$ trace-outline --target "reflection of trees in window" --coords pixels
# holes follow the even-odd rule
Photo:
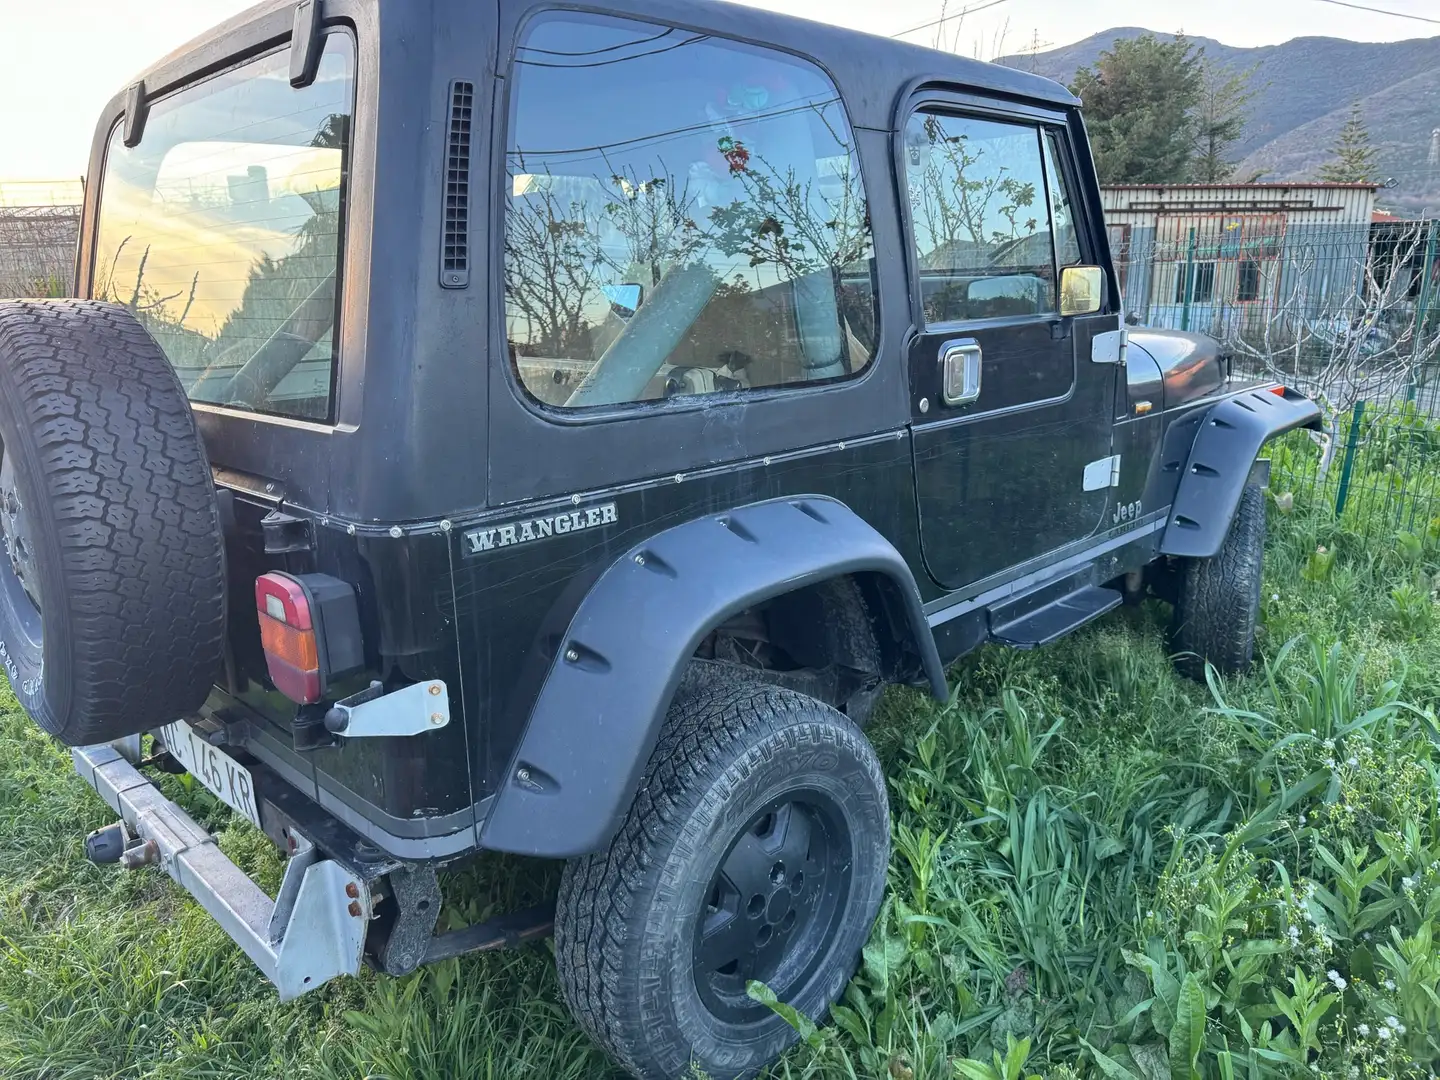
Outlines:
[[[868,212],[852,148],[838,139],[824,176],[808,175],[793,166],[780,167],[732,135],[724,135],[715,144],[744,195],[704,212],[687,185],[668,172],[647,175],[626,166],[606,177],[533,174],[512,166],[512,195],[507,210],[505,279],[512,340],[523,355],[584,359],[596,354],[593,319],[604,320],[609,307],[597,298],[604,284],[640,279],[648,289],[658,285],[672,268],[697,263],[707,265],[720,279],[713,298],[717,302],[756,291],[743,274],[727,272],[737,265],[771,268],[777,283],[823,273],[831,275],[826,288],[840,287],[843,307],[865,308],[868,316],[851,329],[860,334],[873,326],[869,267],[872,245]],[[840,284],[835,279],[847,271],[865,281]]]
[[[590,354],[585,307],[592,293],[604,281],[604,259],[594,221],[583,200],[560,198],[548,175],[526,177],[529,189],[513,195],[508,205],[505,238],[505,290],[511,310],[511,339],[525,344],[527,353],[556,357],[583,357]]]
[[[704,248],[706,241],[704,231],[693,217],[694,203],[686,185],[678,185],[672,175],[654,176],[639,181],[633,169],[609,177],[613,195],[604,208],[606,218],[624,240],[626,248],[625,265],[611,264],[623,281],[637,271],[648,273],[649,281],[641,283],[652,287],[659,284],[665,271],[672,265],[687,262]]]
[[[185,325],[207,269],[203,264],[193,273],[187,289],[163,293],[145,281],[152,245],[146,245],[138,260],[133,283],[116,281],[117,268],[134,235],[124,236],[107,262],[104,279],[97,279],[96,295],[129,308],[157,340],[187,383],[191,398],[269,408],[268,396],[301,359],[333,332],[342,194],[337,187],[295,193],[311,213],[292,231],[288,252],[278,257],[265,253],[247,268],[239,301],[212,335]],[[348,148],[350,116],[338,113],[326,116],[307,145],[344,154]],[[266,349],[270,350],[262,377],[244,390],[232,384],[242,368]],[[233,273],[215,251],[208,253],[219,263],[215,273]],[[294,402],[301,412],[324,406]]]
[[[750,153],[741,141],[725,136],[718,147],[730,163],[732,175],[741,183],[746,197],[711,210],[714,246],[726,255],[747,257],[750,266],[770,265],[780,269],[788,280],[822,271],[852,267],[869,259],[871,251],[870,220],[851,147],[836,140],[841,153],[829,160],[835,163],[826,185],[836,189],[833,194],[823,192],[818,178],[801,176],[792,165],[782,171],[763,155]]]
[[[1014,175],[1009,165],[994,160],[990,147],[973,144],[967,132],[951,133],[941,116],[923,115],[917,146],[913,126],[910,141],[910,195],[917,238],[928,249],[921,252],[922,266],[931,269],[954,269],[1025,263],[1020,244],[1039,230],[1042,221],[1031,212],[1037,197],[1037,184]],[[1007,226],[997,228],[997,219]]]

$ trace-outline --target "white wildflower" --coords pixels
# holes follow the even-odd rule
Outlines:
[[[1352,756],[1347,759],[1347,765],[1352,768],[1355,768],[1359,766],[1358,757]]]
[[[1335,740],[1331,738],[1327,738],[1322,742],[1323,749],[1327,751],[1333,751],[1335,748]]]
[[[1346,989],[1348,982],[1336,970],[1332,969],[1327,972],[1327,976],[1337,989],[1342,991]]]
[[[1334,769],[1336,763],[1334,757],[1327,757],[1323,760],[1323,764],[1329,769]]]
[[[1280,593],[1272,593],[1272,601],[1279,601],[1280,597]]]
[[[1382,1026],[1377,1030],[1377,1037],[1383,1041],[1388,1040],[1391,1036],[1390,1029]]]
[[[1413,890],[1416,883],[1414,878],[1407,876],[1402,878],[1402,887],[1406,892]]]
[[[1398,1018],[1392,1015],[1390,1015],[1385,1018],[1384,1025],[1393,1029],[1397,1029],[1401,1026]]]
[[[1392,992],[1396,990],[1396,985],[1393,979],[1386,978],[1383,983],[1386,990]]]
[[[1370,1034],[1370,1029],[1368,1024],[1362,1022],[1357,1027],[1358,1034],[1363,1038],[1367,1038]]]

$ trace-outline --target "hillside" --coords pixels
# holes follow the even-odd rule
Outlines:
[[[1254,69],[1255,95],[1245,136],[1234,152],[1241,162],[1236,175],[1246,179],[1261,171],[1264,179],[1315,179],[1353,102],[1359,101],[1373,141],[1379,150],[1382,174],[1397,180],[1397,187],[1382,193],[1382,203],[1404,210],[1440,209],[1440,168],[1428,165],[1432,131],[1440,126],[1440,41],[1439,37],[1390,43],[1367,43],[1328,38],[1301,38],[1279,45],[1247,49],[1235,48],[1207,38],[1194,38],[1214,60],[1234,71]],[[1143,29],[1128,27],[1106,31],[1071,45],[1037,54],[1001,58],[998,62],[1069,83],[1079,68],[1093,64],[1114,40],[1144,34]]]

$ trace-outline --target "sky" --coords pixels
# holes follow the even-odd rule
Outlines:
[[[216,23],[251,6],[247,0],[0,0],[0,139],[0,204],[47,201],[48,185],[16,181],[76,180],[85,170],[95,121],[104,104],[148,64]],[[1214,38],[1235,46],[1274,44],[1300,36],[1324,35],[1371,42],[1440,35],[1440,24],[1354,10],[1323,0],[1000,0],[989,7],[947,22],[940,31],[930,28],[905,35],[905,39],[983,58],[1070,43],[1111,27],[1134,26]],[[948,2],[948,13],[989,4],[988,0],[784,0],[750,0],[757,6],[882,34],[895,34],[942,15],[941,2]],[[1355,0],[1362,4],[1440,20],[1438,0]]]

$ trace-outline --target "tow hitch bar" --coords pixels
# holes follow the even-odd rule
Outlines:
[[[289,834],[294,843],[277,896],[273,900],[220,850],[214,838],[134,767],[140,756],[138,742],[123,742],[71,749],[77,771],[123,819],[88,835],[85,842],[86,855],[97,863],[116,863],[132,869],[154,863],[174,879],[214,918],[278,989],[281,1000],[290,1000],[338,976],[358,974],[373,902],[369,883],[350,867],[323,855],[308,839],[292,828]]]

